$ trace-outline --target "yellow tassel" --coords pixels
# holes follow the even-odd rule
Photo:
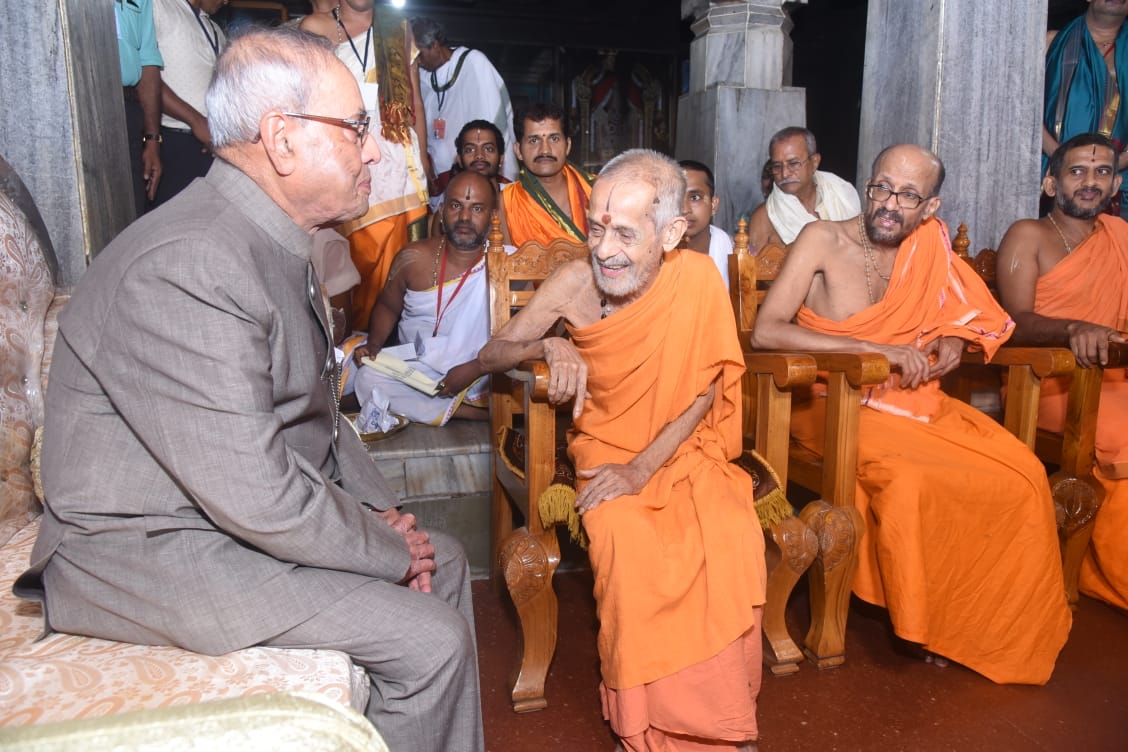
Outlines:
[[[774,524],[779,523],[793,515],[793,509],[782,490],[777,488],[765,496],[755,501],[755,508],[761,525],[764,530],[768,530]]]
[[[576,492],[574,488],[565,484],[556,483],[551,485],[543,492],[538,500],[538,510],[541,520],[542,526],[546,529],[557,524],[566,524],[572,540],[583,548],[587,548],[588,540],[581,523],[580,517],[575,508]]]

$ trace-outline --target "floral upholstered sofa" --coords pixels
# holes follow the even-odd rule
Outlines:
[[[41,605],[16,598],[11,591],[14,580],[27,568],[42,509],[32,482],[33,441],[36,429],[43,424],[43,402],[58,313],[68,297],[56,288],[56,263],[39,214],[18,176],[0,158],[0,726],[14,726],[87,717],[278,691],[312,692],[363,711],[369,695],[367,677],[342,652],[270,648],[251,648],[220,656],[206,656],[171,647],[140,646],[58,633],[45,635]]]

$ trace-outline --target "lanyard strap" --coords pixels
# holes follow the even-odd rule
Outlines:
[[[369,50],[371,46],[372,24],[370,23],[366,32],[364,47],[364,53],[362,57],[356,46],[340,18],[339,7],[339,5],[332,9],[331,13],[340,30],[343,31],[356,58],[361,66],[361,72],[363,76],[366,73]]]
[[[213,23],[209,18],[209,24],[206,26],[200,14],[200,9],[192,5],[189,0],[185,0],[192,9],[196,20],[214,54],[218,56],[219,48],[218,42],[219,34],[218,29],[214,29],[214,34],[209,32],[207,26]]]
[[[437,293],[436,312],[436,321],[432,336],[437,336],[441,321],[446,312],[462,288],[468,277],[478,263],[477,259],[463,272],[455,289],[448,301],[446,308],[442,307],[443,288],[445,284],[445,275],[447,256],[444,250],[442,256]]]

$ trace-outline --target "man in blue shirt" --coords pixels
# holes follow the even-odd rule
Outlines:
[[[144,212],[147,202],[154,198],[162,171],[160,156],[161,81],[160,74],[163,62],[157,43],[152,10],[152,0],[116,0],[114,4],[133,182],[136,212],[138,216]]]

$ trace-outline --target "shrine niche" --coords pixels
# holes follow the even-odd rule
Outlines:
[[[671,93],[674,89],[673,65],[669,58],[651,55],[634,55],[609,49],[596,52],[597,60],[587,65],[571,80],[572,160],[594,172],[617,154],[632,148],[643,147],[666,153],[672,153],[671,124]]]

